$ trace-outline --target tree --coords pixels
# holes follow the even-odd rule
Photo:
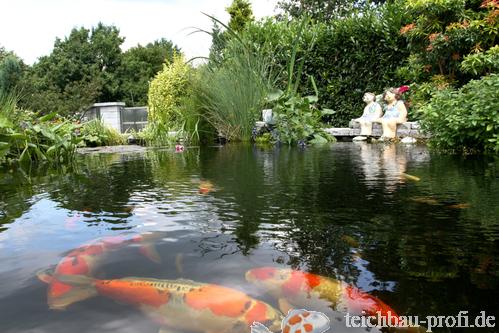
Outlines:
[[[314,19],[320,21],[327,21],[335,17],[346,15],[356,9],[359,9],[367,6],[380,4],[385,2],[385,0],[376,0],[372,1],[364,0],[357,1],[345,0],[282,0],[278,2],[278,7],[284,10],[286,14],[294,18],[297,18],[305,14]]]
[[[213,21],[213,26],[211,34],[212,38],[212,43],[210,49],[209,58],[210,62],[221,63],[223,59],[223,50],[225,49],[227,40],[227,35],[221,28],[219,24],[215,21]]]
[[[22,105],[28,108],[45,113],[56,111],[63,115],[69,115],[84,111],[93,103],[100,102],[115,101],[120,97],[119,88],[119,82],[116,73],[121,63],[121,51],[120,47],[125,38],[119,36],[119,30],[114,26],[106,26],[100,23],[91,30],[82,27],[73,29],[68,37],[64,39],[57,38],[54,44],[54,49],[50,55],[42,57],[30,70],[24,81],[23,88]]]
[[[165,62],[169,63],[173,61],[173,54],[180,53],[180,49],[170,41],[163,39],[148,44],[145,46],[138,45],[129,49],[123,54],[121,65],[118,72],[120,80],[120,99],[130,106],[138,106],[147,105],[147,95],[150,82],[159,71],[161,71]]]
[[[0,95],[5,94],[14,93],[21,78],[23,74],[24,69],[24,65],[21,59],[12,53],[6,52],[5,53],[0,49]]]
[[[90,49],[92,50],[93,56],[92,62],[97,66],[102,82],[102,90],[99,98],[99,102],[117,101],[120,97],[119,86],[119,81],[117,75],[117,71],[121,64],[122,55],[121,46],[125,39],[119,35],[119,29],[114,26],[106,26],[100,22],[96,27],[92,28],[92,32],[89,41]]]
[[[239,33],[243,31],[247,23],[254,20],[252,8],[250,3],[246,0],[233,0],[232,4],[225,10],[230,14],[230,20],[228,24],[229,28],[234,31]]]

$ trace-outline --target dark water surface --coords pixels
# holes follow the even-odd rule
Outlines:
[[[481,157],[465,158],[433,154],[423,147],[390,146],[349,143],[340,143],[329,146],[302,150],[297,148],[264,149],[248,146],[190,149],[179,155],[168,150],[132,155],[98,155],[82,157],[75,173],[42,172],[30,177],[19,171],[0,171],[0,332],[64,333],[69,332],[158,332],[158,326],[136,309],[100,296],[74,304],[64,311],[49,310],[47,304],[47,286],[36,278],[37,271],[55,266],[67,252],[88,241],[104,236],[160,230],[165,235],[156,243],[162,264],[152,262],[128,248],[113,252],[95,275],[99,277],[118,278],[133,276],[166,279],[186,278],[202,282],[211,282],[237,288],[257,297],[261,296],[244,280],[244,273],[251,268],[268,265],[301,269],[348,282],[378,297],[404,315],[455,315],[462,310],[477,314],[481,311],[497,316],[499,311],[499,163],[497,159]],[[203,196],[197,192],[200,180],[210,180],[216,190]],[[406,179],[401,173],[417,176],[421,181]]]

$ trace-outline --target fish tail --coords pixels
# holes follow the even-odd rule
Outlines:
[[[60,296],[49,298],[49,308],[57,310],[62,310],[74,303],[88,299],[97,295],[97,291],[95,287],[95,279],[82,275],[58,275],[53,278],[62,283],[72,287],[70,290]]]
[[[138,243],[139,247],[139,252],[147,258],[156,263],[161,263],[161,258],[155,246],[155,242],[158,237],[158,235],[154,233],[146,233],[137,236],[132,239],[133,243]]]
[[[161,258],[154,245],[155,244],[142,244],[139,249],[139,252],[146,257],[152,261],[156,263],[161,263]]]

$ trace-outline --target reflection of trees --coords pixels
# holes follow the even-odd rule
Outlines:
[[[37,189],[36,182],[31,181],[29,177],[21,171],[14,173],[2,172],[0,184],[0,232],[5,231],[6,229],[6,225],[12,222],[19,217],[31,207],[32,203],[31,198],[38,193]]]
[[[51,196],[53,200],[59,202],[61,206],[69,210],[96,212],[124,212],[123,219],[130,215],[127,207],[130,195],[136,188],[142,184],[150,182],[151,176],[150,169],[139,156],[114,154],[100,154],[98,155],[85,156],[75,172],[60,178],[54,186]]]
[[[473,306],[480,303],[478,297],[490,297],[479,290],[497,288],[499,277],[497,264],[498,208],[494,201],[498,198],[499,190],[496,178],[497,163],[455,160],[451,157],[432,156],[430,161],[425,150],[400,146],[375,146],[369,154],[375,155],[373,165],[381,167],[378,179],[375,171],[365,175],[365,154],[358,146],[338,144],[330,147],[309,149],[305,151],[288,147],[267,151],[249,147],[224,147],[213,156],[206,152],[201,155],[202,175],[224,189],[214,195],[233,205],[218,207],[221,220],[234,221],[234,235],[245,254],[264,240],[286,255],[285,262],[294,267],[307,269],[325,275],[355,282],[364,269],[373,274],[373,290],[384,281],[396,281],[397,294],[384,292],[381,285],[375,293],[399,309],[421,314],[450,312],[463,304]],[[409,199],[418,196],[429,196],[440,203],[436,207]],[[407,182],[399,174],[406,171],[423,179],[419,182]],[[476,299],[471,292],[460,296],[463,285],[476,291]],[[451,208],[460,203],[470,203],[471,209]],[[454,307],[442,308],[442,299],[454,302]],[[366,266],[357,265],[359,255]],[[414,304],[421,305],[417,309],[410,307]],[[421,293],[426,299],[417,299]],[[415,292],[418,287],[423,293]]]
[[[171,204],[193,207],[184,215],[204,232],[202,225],[214,222],[199,245],[200,253],[214,252],[228,255],[237,251],[248,254],[261,243],[270,244],[285,258],[279,261],[295,267],[356,283],[363,272],[373,273],[373,284],[385,281],[397,281],[396,293],[384,293],[382,288],[377,288],[379,297],[403,312],[415,314],[445,314],[464,309],[472,311],[496,302],[499,279],[498,254],[499,250],[499,205],[498,159],[481,158],[457,158],[434,155],[428,161],[423,151],[396,146],[385,155],[381,145],[363,146],[341,143],[330,146],[309,148],[305,150],[287,147],[264,150],[248,146],[229,145],[219,149],[188,150],[182,154],[157,151],[147,152],[145,156],[99,155],[83,159],[74,174],[44,173],[42,177],[33,176],[29,182],[17,173],[3,175],[0,183],[1,223],[8,223],[28,210],[32,196],[45,191],[63,207],[70,210],[108,212],[125,218],[131,214],[126,207],[132,203],[145,202],[143,213],[151,217],[151,208],[159,215]],[[397,163],[390,173],[384,169],[385,156],[391,162],[403,161],[403,170],[420,177],[421,182],[404,182],[395,176],[402,170]],[[196,194],[199,179],[211,180],[218,191],[203,196]],[[387,191],[387,178],[396,179]],[[414,197],[429,198],[415,202]],[[356,264],[361,259],[365,266]]]

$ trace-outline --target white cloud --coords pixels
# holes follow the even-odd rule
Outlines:
[[[19,0],[15,1],[7,0],[0,0],[0,6],[6,10],[0,21],[0,45],[7,49],[12,50],[30,64],[38,58],[51,52],[55,38],[67,36],[73,27],[85,26],[87,28],[94,26],[99,22],[116,25],[126,39],[123,47],[126,49],[139,43],[144,44],[162,38],[170,39],[184,51],[188,58],[196,56],[206,56],[212,39],[206,34],[199,33],[188,35],[193,31],[193,27],[210,30],[211,22],[202,12],[212,15],[227,23],[228,15],[224,9],[230,5],[231,0],[204,1],[200,0],[68,0]],[[272,15],[277,0],[250,0],[256,17],[260,18],[264,16]]]

